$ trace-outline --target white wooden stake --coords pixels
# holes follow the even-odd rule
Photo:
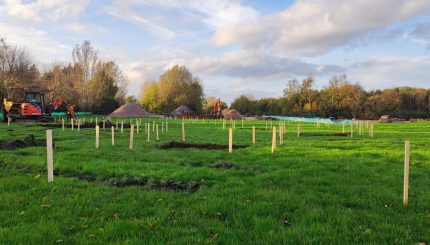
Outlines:
[[[279,127],[279,145],[282,145],[283,143],[283,128],[281,124]]]
[[[139,123],[137,119],[136,120],[137,125],[136,123],[136,130],[138,131],[136,131],[138,135],[139,133]]]
[[[403,196],[403,202],[406,207],[408,204],[408,197],[409,179],[409,169],[410,151],[410,143],[409,141],[405,141],[405,151],[404,170],[404,177]]]
[[[65,129],[65,125],[64,118],[62,118],[62,131],[66,130]]]
[[[345,124],[342,124],[342,133],[345,134]]]
[[[276,148],[276,140],[277,136],[276,131],[276,126],[273,127],[272,138],[272,152],[273,154]]]
[[[182,122],[182,143],[185,143],[185,129],[184,122]]]
[[[71,122],[71,129],[73,132],[74,128],[74,120],[72,117]]]
[[[244,119],[242,117],[242,123],[241,127],[243,130],[244,124]]]
[[[232,153],[233,149],[233,130],[230,126],[229,131],[229,153]]]
[[[118,130],[118,120],[116,120],[116,124],[115,129]]]
[[[96,137],[95,142],[96,140],[95,144],[97,150],[99,147],[99,125],[96,125]]]
[[[105,119],[103,119],[103,129],[105,129]]]
[[[255,126],[253,126],[252,129],[252,143],[255,144]]]
[[[111,136],[112,146],[116,145],[115,144],[115,136],[114,135],[115,129],[113,125],[111,128]]]
[[[156,140],[158,143],[159,139],[159,126],[157,123],[156,128]]]
[[[147,142],[150,142],[150,123],[147,123]]]
[[[10,126],[10,124],[11,118],[9,116],[7,119],[8,123],[8,126]]]
[[[301,131],[301,125],[299,122],[297,125],[297,137],[300,137]]]
[[[80,124],[80,119],[78,119],[78,132],[80,132],[80,126],[81,122]]]
[[[351,139],[353,136],[353,132],[354,128],[353,130],[353,125],[351,122],[350,127],[350,131]]]
[[[129,149],[133,149],[134,132],[134,125],[131,125],[130,128],[130,136]]]
[[[53,157],[52,138],[52,130],[46,130],[46,134],[47,152],[47,160],[48,178],[48,182],[53,182],[54,175],[53,172]]]
[[[123,129],[124,121],[122,119],[121,124],[121,135],[123,133]]]

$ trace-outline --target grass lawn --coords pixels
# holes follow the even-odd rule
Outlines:
[[[160,142],[155,142],[155,132],[151,132],[151,142],[147,143],[147,137],[142,126],[138,135],[135,131],[134,148],[129,150],[129,129],[124,129],[124,133],[116,132],[115,146],[111,146],[110,129],[100,130],[100,149],[95,149],[95,129],[89,128],[71,131],[70,125],[65,131],[53,126],[55,179],[53,183],[47,183],[46,160],[46,148],[42,146],[0,151],[0,244],[15,244],[91,243],[170,244],[354,244],[411,244],[430,241],[430,123],[375,124],[375,138],[369,138],[367,130],[364,136],[358,136],[358,129],[354,127],[354,137],[335,135],[343,130],[341,125],[324,126],[317,130],[314,124],[301,124],[302,137],[296,137],[296,124],[291,122],[287,124],[283,144],[271,153],[271,132],[266,130],[265,121],[246,122],[243,129],[239,120],[234,131],[234,144],[250,146],[228,154],[228,150],[180,149],[163,149],[159,147],[173,140],[181,141],[181,121],[169,120],[169,132],[160,132]],[[186,143],[228,144],[228,129],[223,129],[221,121],[186,122]],[[22,139],[30,133],[44,141],[46,127],[30,123],[12,123],[10,127],[0,122],[0,141]],[[409,205],[405,208],[402,202],[404,151],[404,140],[411,140]],[[255,124],[257,143],[252,145],[251,128]]]

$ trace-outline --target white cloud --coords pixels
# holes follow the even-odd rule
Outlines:
[[[6,0],[6,1],[3,7],[8,16],[19,19],[35,21],[40,21],[46,18],[55,21],[65,18],[72,18],[77,16],[81,14],[85,10],[87,6],[90,2],[90,0],[76,0],[72,1],[66,0],[38,0],[30,2],[26,1],[18,0]]]
[[[244,48],[251,49],[267,48],[284,54],[295,55],[314,55],[323,53],[340,46],[346,45],[358,38],[362,38],[374,31],[383,30],[388,26],[411,17],[430,12],[430,1],[426,0],[405,1],[401,0],[363,0],[359,1],[337,0],[318,1],[312,0],[299,0],[283,11],[272,15],[266,16],[254,22],[238,24],[217,29],[212,39],[213,44],[220,46],[228,46],[234,44],[241,44]]]
[[[242,5],[240,1],[214,0],[199,1],[195,0],[167,0],[163,1],[149,0],[144,1],[136,0],[130,0],[126,1],[120,0],[114,0],[111,6],[106,9],[106,12],[111,15],[130,22],[152,31],[162,37],[170,39],[174,37],[178,34],[182,35],[186,32],[190,32],[190,29],[196,28],[196,25],[214,30],[221,27],[234,25],[258,20],[259,14],[255,9]]]
[[[430,67],[430,58],[426,57],[408,57],[386,56],[379,56],[375,57],[369,57],[368,60],[358,62],[352,65],[348,72],[348,76],[351,81],[358,81],[367,89],[378,89],[397,86],[415,86],[427,88],[430,88],[430,70],[427,68]]]
[[[298,59],[276,56],[256,51],[238,51],[234,52],[228,52],[216,57],[211,57],[197,58],[190,61],[189,66],[195,72],[210,76],[222,76],[256,80],[270,80],[281,79],[289,77],[314,75],[336,74],[346,71],[343,67],[332,65],[316,65],[304,62]]]
[[[15,45],[19,47],[25,48],[29,50],[34,58],[38,61],[49,63],[56,61],[60,61],[69,60],[71,56],[72,47],[58,42],[52,39],[49,34],[41,30],[30,27],[13,26],[13,25],[1,23],[0,24],[1,35],[6,38],[6,42],[10,44]]]

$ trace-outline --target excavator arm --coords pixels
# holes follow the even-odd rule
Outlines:
[[[65,109],[68,115],[71,119],[76,119],[75,113],[74,106],[70,105],[68,105],[66,101],[62,99],[56,99],[50,104],[49,109],[49,114],[50,114],[55,111],[59,108],[61,108]]]

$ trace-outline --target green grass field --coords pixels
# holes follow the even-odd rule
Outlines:
[[[0,244],[52,244],[56,243],[183,244],[410,244],[430,241],[430,123],[375,124],[375,137],[359,136],[355,127],[354,137],[333,135],[342,131],[341,124],[317,129],[314,124],[302,124],[302,137],[296,137],[294,122],[287,123],[284,144],[271,153],[271,131],[265,131],[265,121],[246,122],[243,129],[239,120],[234,131],[234,144],[250,146],[229,154],[228,150],[178,149],[160,149],[161,145],[174,140],[181,141],[181,121],[169,120],[169,132],[160,132],[160,143],[155,142],[155,133],[151,131],[151,142],[147,143],[143,127],[134,139],[134,149],[128,149],[129,130],[125,129],[123,134],[116,130],[116,146],[111,146],[110,129],[101,130],[99,149],[95,149],[95,129],[72,130],[68,128],[63,132],[60,127],[53,129],[55,178],[53,183],[47,183],[46,148],[42,146],[0,151]],[[222,129],[221,121],[186,122],[186,143],[201,143],[228,144],[228,129]],[[20,139],[31,133],[41,140],[45,140],[45,127],[29,123],[12,123],[10,127],[0,123],[0,141]],[[403,184],[404,140],[411,140],[409,205],[405,207],[402,202]],[[254,124],[257,128],[257,143],[252,146],[250,129]]]

